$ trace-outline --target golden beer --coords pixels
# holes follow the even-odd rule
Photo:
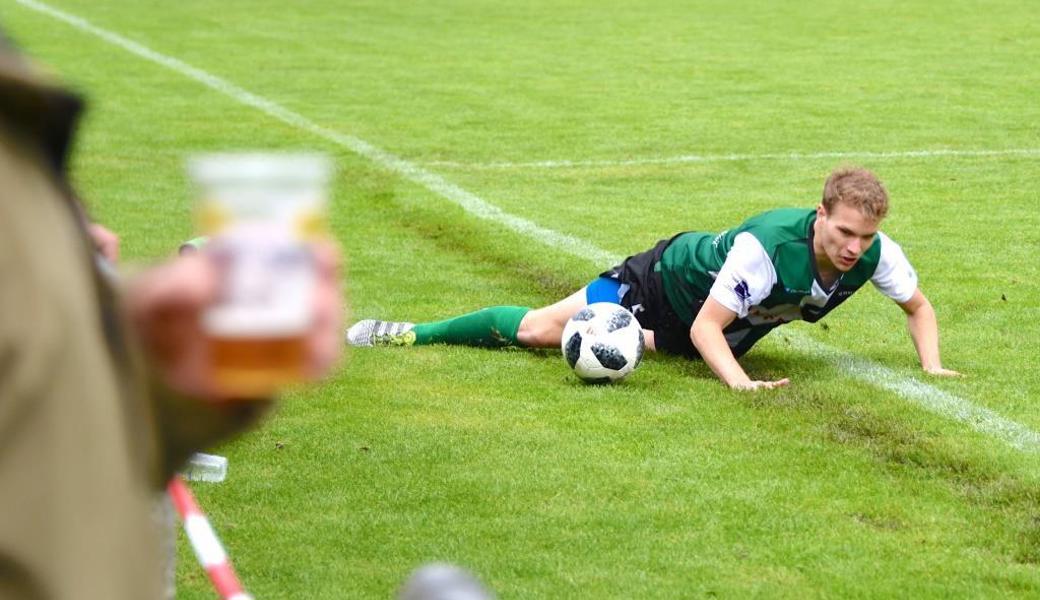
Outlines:
[[[289,337],[250,338],[246,337],[209,337],[209,345],[212,373],[216,384],[226,395],[244,397],[267,397],[279,388],[304,380],[306,373],[306,349],[304,336],[298,335]]]

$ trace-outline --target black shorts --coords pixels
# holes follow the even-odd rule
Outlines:
[[[600,275],[617,280],[623,285],[627,285],[628,289],[621,300],[621,304],[632,311],[643,328],[653,331],[657,350],[694,359],[701,359],[690,338],[691,323],[684,323],[672,308],[665,293],[661,275],[655,268],[668,245],[673,241],[675,237],[659,242],[648,251],[628,257],[620,264]],[[699,310],[700,306],[696,306],[693,315]]]

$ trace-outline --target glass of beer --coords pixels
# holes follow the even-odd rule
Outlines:
[[[207,338],[213,377],[219,389],[233,397],[262,397],[287,384],[304,379],[307,358],[305,340],[314,318],[313,296],[318,274],[308,242],[326,234],[326,194],[332,163],[323,155],[301,154],[242,153],[205,155],[189,160],[189,172],[196,189],[198,230],[209,239],[203,250],[219,271],[219,298],[202,315],[202,328]]]

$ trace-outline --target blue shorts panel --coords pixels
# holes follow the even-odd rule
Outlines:
[[[599,302],[605,302],[617,304],[621,304],[621,299],[624,294],[625,290],[622,290],[623,284],[616,279],[605,277],[599,277],[586,286],[586,300],[587,304]]]

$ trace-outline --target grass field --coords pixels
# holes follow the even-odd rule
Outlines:
[[[193,233],[184,159],[195,152],[234,149],[315,149],[329,153],[337,163],[332,222],[347,257],[351,318],[431,319],[492,304],[544,305],[578,288],[619,257],[683,229],[722,230],[767,207],[815,205],[826,173],[842,162],[869,166],[887,183],[894,207],[882,229],[903,245],[939,315],[945,365],[967,373],[961,380],[936,380],[920,375],[900,310],[873,290],[865,290],[818,326],[793,324],[760,344],[743,362],[754,377],[791,377],[790,388],[756,395],[726,391],[703,365],[654,355],[622,386],[588,388],[572,377],[558,353],[438,347],[353,351],[325,385],[289,393],[263,428],[222,448],[232,464],[225,484],[195,487],[248,587],[259,598],[386,598],[418,564],[436,559],[467,565],[504,598],[1035,597],[1040,594],[1040,463],[1037,356],[1040,336],[1040,68],[1040,4],[1008,1],[772,2],[337,2],[57,0],[47,5],[88,21],[69,24],[30,0],[1,0],[0,23],[22,47],[88,96],[91,107],[75,154],[74,175],[96,218],[120,232],[127,261],[162,258]],[[209,599],[214,595],[182,539],[178,598]],[[957,400],[1026,431],[1019,444],[986,423],[989,417],[923,407],[921,398]],[[158,64],[106,39],[92,25],[183,63]],[[488,220],[459,205],[461,192],[502,210]],[[241,90],[278,105],[296,117],[280,119],[249,104]],[[222,91],[192,78],[185,64],[238,87]],[[562,248],[552,232],[578,240]]]

